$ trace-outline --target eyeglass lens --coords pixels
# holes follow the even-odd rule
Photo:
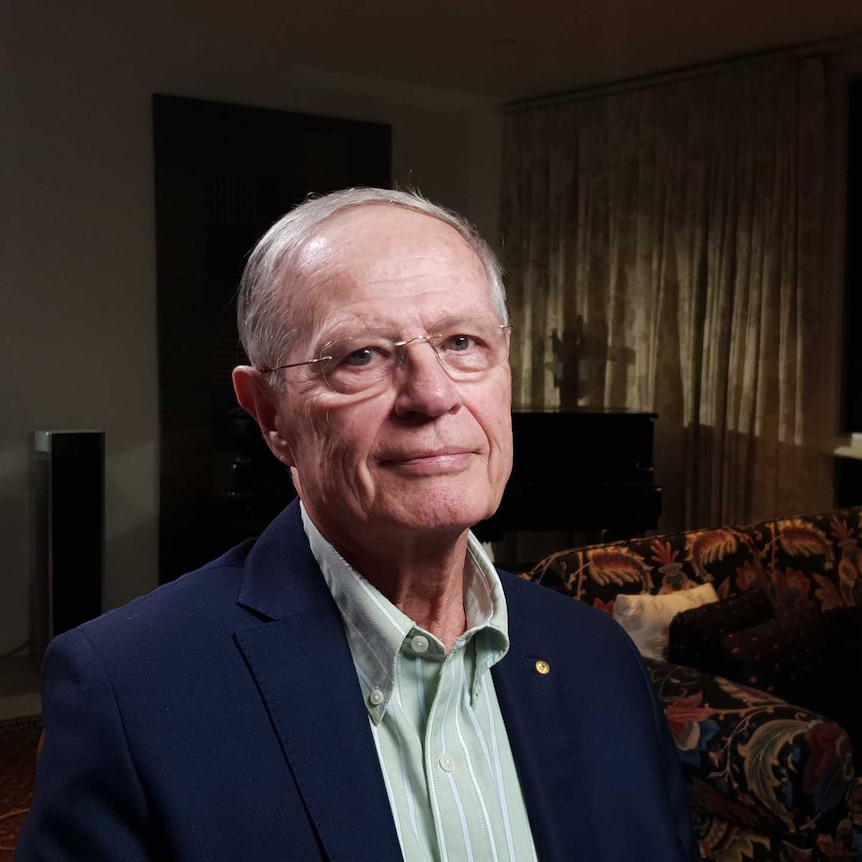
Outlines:
[[[408,362],[407,351],[427,342],[434,350],[437,357],[449,375],[456,380],[489,370],[505,361],[509,346],[508,327],[502,327],[494,317],[464,320],[446,321],[433,327],[430,334],[403,341],[396,341],[390,336],[372,333],[363,336],[339,340],[326,345],[323,352],[332,358],[323,363],[323,375],[332,390],[347,394],[364,391],[390,381],[398,366]]]

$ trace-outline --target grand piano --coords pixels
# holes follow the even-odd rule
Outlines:
[[[572,408],[553,410],[513,410],[514,465],[501,504],[494,516],[478,525],[474,531],[484,542],[500,541],[506,531],[577,531],[592,534],[594,541],[606,541],[638,535],[656,527],[661,512],[662,489],[655,481],[653,455],[655,413],[613,409]]]
[[[514,466],[500,506],[493,517],[477,525],[474,531],[484,542],[500,541],[507,531],[574,531],[590,533],[596,541],[630,537],[655,528],[661,511],[661,487],[655,483],[653,463],[653,432],[656,413],[578,408],[559,410],[513,410]],[[225,529],[233,542],[259,533],[282,506],[296,496],[286,472],[262,443],[258,427],[245,412],[235,407],[233,469],[229,494],[230,512]]]
[[[490,543],[500,566],[523,571],[563,542],[580,545],[640,535],[657,526],[663,495],[653,472],[653,441],[654,413],[578,408],[555,410],[513,410],[514,467],[497,513],[473,529],[482,542]],[[213,459],[212,484],[168,507],[163,500],[160,524],[160,580],[165,583],[217,556],[239,541],[259,535],[273,517],[296,495],[286,469],[269,452],[253,419],[236,405],[225,412],[217,440],[223,441]]]

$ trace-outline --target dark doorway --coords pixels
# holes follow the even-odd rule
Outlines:
[[[253,423],[236,405],[229,375],[233,366],[246,360],[237,338],[234,297],[245,258],[257,239],[282,215],[309,195],[351,186],[391,186],[391,131],[388,125],[257,108],[156,94],[152,99],[155,167],[160,435],[160,582],[165,582],[208,561],[242,539],[256,534],[294,494],[287,472],[266,449]]]
[[[843,431],[862,431],[862,340],[859,335],[862,318],[862,245],[857,241],[862,229],[862,159],[859,154],[862,146],[862,78],[850,82],[848,96],[847,179],[844,315],[844,332],[845,374],[842,403]]]
[[[862,78],[849,82],[847,110],[847,143],[845,267],[843,320],[844,326],[843,349],[843,370],[841,431],[845,434],[862,431],[862,338],[858,335],[862,329],[862,246],[858,239],[862,225],[862,159],[859,154],[862,146]],[[835,464],[835,496],[837,506],[852,506],[862,503],[862,459],[839,457]]]

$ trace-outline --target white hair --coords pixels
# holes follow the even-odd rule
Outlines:
[[[287,319],[292,275],[297,269],[295,265],[306,245],[325,220],[348,209],[371,204],[387,204],[419,212],[448,224],[462,236],[477,256],[486,274],[491,301],[502,323],[508,323],[508,313],[500,263],[492,250],[469,222],[455,212],[433,203],[416,191],[391,190],[369,187],[357,187],[309,198],[287,213],[266,232],[250,253],[241,278],[237,306],[237,318],[240,340],[251,363],[257,368],[271,368],[281,363],[287,351],[289,337],[295,330]]]

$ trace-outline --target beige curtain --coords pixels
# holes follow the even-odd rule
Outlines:
[[[832,504],[832,463],[824,451],[834,429],[837,392],[835,288],[824,275],[825,78],[823,59],[792,57],[604,96],[508,113],[505,126],[501,229],[514,332],[512,354],[516,407],[617,407],[656,412],[655,477],[663,489],[662,530],[759,521],[763,518],[828,509]]]

